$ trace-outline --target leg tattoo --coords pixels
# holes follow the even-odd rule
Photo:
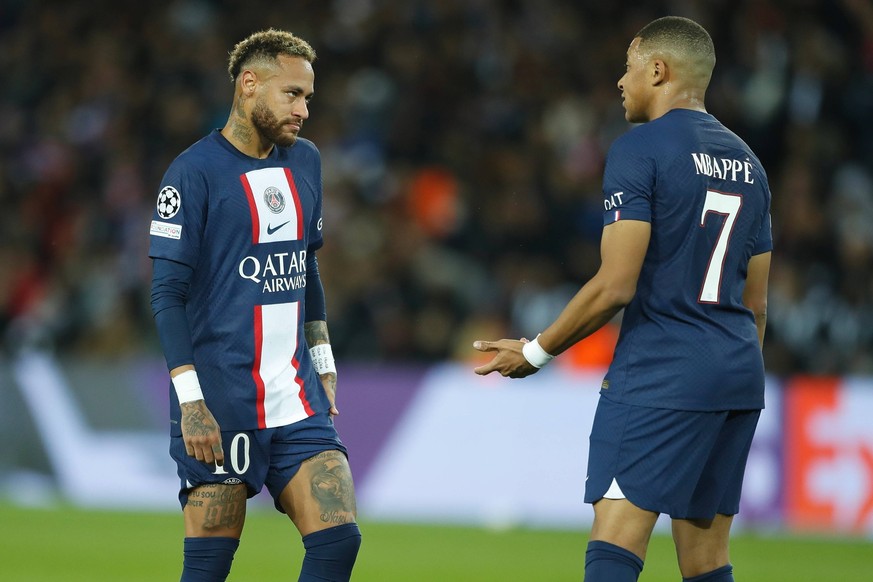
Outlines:
[[[319,504],[321,521],[335,525],[355,522],[356,506],[352,477],[345,459],[339,451],[325,451],[306,461],[311,464],[310,471],[310,487],[313,495]]]
[[[199,525],[205,530],[220,528],[241,528],[245,515],[246,491],[244,487],[221,485],[203,485],[190,492],[188,503],[194,507],[202,508],[203,522]]]

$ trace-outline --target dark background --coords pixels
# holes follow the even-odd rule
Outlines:
[[[0,0],[0,332],[7,353],[31,345],[69,356],[121,357],[160,353],[149,307],[148,225],[162,174],[175,155],[227,119],[232,91],[225,64],[230,48],[249,33],[268,27],[285,28],[307,39],[316,50],[316,93],[303,134],[321,149],[324,165],[326,246],[319,254],[335,354],[343,360],[426,362],[471,357],[470,340],[536,334],[598,268],[602,202],[600,184],[604,156],[613,139],[628,129],[615,83],[623,72],[626,47],[636,31],[653,18],[673,13],[697,19],[713,34],[718,60],[707,103],[709,110],[750,144],[768,170],[773,197],[774,252],[765,358],[770,373],[870,374],[873,370],[873,7],[867,0],[647,2],[644,8],[621,2],[541,0],[379,0],[90,2]]]

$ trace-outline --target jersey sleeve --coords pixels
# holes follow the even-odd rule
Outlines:
[[[766,212],[764,216],[753,248],[752,255],[762,254],[773,250],[773,245],[770,208],[771,193],[765,176],[763,182],[765,186],[766,198],[767,201]]]
[[[316,178],[317,182],[316,193],[316,198],[309,227],[308,250],[311,254],[323,246],[323,219],[322,215],[323,203],[323,180],[321,166],[321,159],[318,150],[315,150],[316,166]]]
[[[177,158],[168,169],[161,183],[151,223],[149,257],[168,259],[195,268],[199,257],[206,217],[208,194],[206,179],[203,173],[182,158]]]
[[[305,306],[306,305],[305,321],[326,321],[327,316],[326,311],[326,305],[324,289],[320,277],[316,255],[314,252],[309,252],[307,256]]]
[[[193,276],[193,269],[183,264],[168,260],[158,258],[153,261],[153,275],[151,291],[151,303],[162,349],[164,353],[169,371],[181,365],[194,363],[193,346],[185,305],[191,280]]]
[[[629,219],[650,222],[652,214],[652,194],[654,190],[655,174],[654,159],[643,151],[633,131],[615,141],[608,154],[604,170],[603,187],[604,210],[603,217],[603,225],[606,226],[620,220]]]

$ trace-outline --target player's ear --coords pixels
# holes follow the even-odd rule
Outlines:
[[[651,62],[651,81],[653,86],[660,85],[668,80],[669,72],[669,68],[665,61],[658,59],[653,59]]]
[[[256,73],[249,69],[245,69],[240,72],[239,76],[240,88],[243,95],[247,96],[251,96],[254,92],[258,82],[258,78]]]

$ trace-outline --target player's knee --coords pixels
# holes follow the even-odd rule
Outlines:
[[[732,572],[732,564],[728,564],[699,575],[691,576],[683,575],[683,582],[734,582],[734,578]]]
[[[305,553],[300,581],[330,580],[340,582],[349,580],[362,540],[362,535],[356,523],[349,523],[318,531],[303,537]]]
[[[725,567],[729,562],[727,552],[697,552],[681,556],[679,560],[679,568],[683,578],[694,578],[710,572],[718,571]]]
[[[718,569],[729,563],[729,533],[732,520],[731,516],[717,514],[714,519],[703,520],[683,519],[673,519],[673,536],[677,554],[680,571],[684,577],[695,577]]]

